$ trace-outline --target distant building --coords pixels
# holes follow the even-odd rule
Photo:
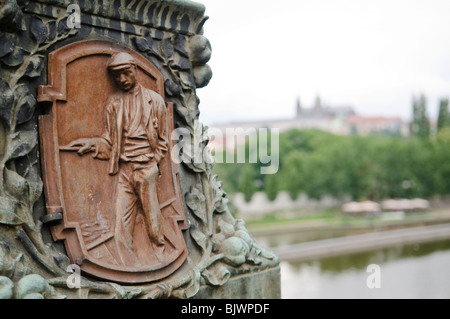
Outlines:
[[[381,116],[375,117],[363,116],[355,115],[351,115],[346,118],[346,122],[347,134],[366,135],[373,133],[377,133],[386,134],[390,135],[395,134],[406,136],[409,132],[408,124],[399,117],[385,117]]]
[[[374,133],[397,135],[409,135],[408,124],[399,117],[385,117],[381,116],[375,117],[357,115],[351,106],[341,106],[333,107],[324,105],[318,95],[313,106],[309,108],[303,108],[298,98],[296,102],[296,114],[294,118],[284,119],[262,120],[243,122],[231,122],[212,125],[211,127],[222,134],[216,134],[210,143],[211,147],[224,147],[229,148],[250,136],[260,128],[278,128],[280,133],[292,129],[317,129],[340,135],[366,135]]]
[[[334,107],[324,106],[321,101],[321,97],[317,96],[313,108],[302,108],[300,104],[300,100],[297,98],[296,107],[296,115],[295,120],[302,122],[302,121],[306,121],[312,119],[317,119],[322,120],[329,119],[346,116],[352,115],[356,114],[352,107],[348,106],[338,107]]]

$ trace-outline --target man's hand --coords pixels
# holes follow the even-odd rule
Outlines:
[[[63,146],[60,147],[60,150],[73,151],[77,151],[77,152],[80,156],[95,150],[95,145],[93,141],[91,139],[87,138],[80,138],[71,142],[67,145]]]

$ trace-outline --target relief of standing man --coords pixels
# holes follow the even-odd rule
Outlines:
[[[133,235],[138,214],[142,213],[150,243],[154,246],[162,249],[166,243],[163,227],[163,221],[157,191],[157,183],[159,176],[158,164],[168,151],[168,131],[166,107],[163,98],[157,93],[144,87],[137,82],[137,67],[135,61],[131,55],[122,51],[111,56],[107,64],[108,72],[119,89],[109,97],[106,106],[106,129],[100,137],[80,138],[71,142],[61,149],[76,151],[80,156],[93,151],[93,157],[102,160],[109,160],[108,173],[117,176],[115,207],[115,225],[114,236],[117,248],[122,264],[127,265],[134,264],[137,260],[135,245]]]

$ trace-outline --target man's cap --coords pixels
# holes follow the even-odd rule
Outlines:
[[[107,64],[107,68],[111,70],[118,70],[125,69],[131,66],[132,65],[136,65],[134,58],[129,54],[124,52],[120,52],[112,55]]]

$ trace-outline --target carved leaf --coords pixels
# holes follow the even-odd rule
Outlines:
[[[260,256],[266,259],[273,260],[275,259],[276,261],[278,258],[278,257],[268,250],[262,247],[256,246],[255,247],[255,251],[257,256]]]
[[[186,50],[186,39],[183,35],[179,34],[176,34],[175,37],[174,42],[174,46],[173,44],[174,49],[182,55],[187,58],[189,57],[189,53]]]
[[[216,264],[209,268],[210,269],[205,269],[202,273],[203,277],[205,278],[207,283],[214,286],[220,286],[226,283],[229,279],[231,275],[229,270],[224,266],[220,264]]]
[[[29,77],[35,77],[40,76],[44,66],[43,62],[44,56],[42,55],[35,55],[30,58],[29,63],[26,70],[25,75]]]
[[[180,72],[180,79],[184,90],[186,90],[195,89],[196,87],[194,76],[189,72]]]
[[[48,39],[49,41],[53,41],[55,39],[56,35],[56,21],[54,20],[48,22],[48,28],[49,32]]]
[[[30,52],[25,49],[16,46],[13,52],[5,56],[0,59],[2,62],[8,66],[13,67],[17,66],[23,63],[24,59],[25,56],[29,54],[29,53]]]
[[[186,194],[186,204],[191,210],[197,218],[198,217],[202,222],[207,223],[206,216],[205,201],[205,197],[195,186],[191,186],[191,192]]]
[[[199,291],[200,287],[200,280],[201,276],[200,272],[196,269],[194,269],[192,279],[190,285],[185,289],[184,293],[184,297],[186,298],[190,298],[194,296]]]
[[[146,38],[142,37],[134,37],[133,39],[136,46],[139,51],[147,53],[149,55],[156,57],[158,60],[163,61],[165,60],[152,48],[152,43],[154,42],[148,42],[150,41]]]
[[[212,178],[211,184],[212,184],[214,196],[214,203],[221,201],[223,193],[222,189],[221,191],[222,183],[221,181],[217,181],[217,175],[214,175]]]
[[[16,100],[18,100],[30,94],[29,91],[28,85],[23,83],[21,84],[19,84],[14,87],[14,96]]]
[[[36,133],[31,131],[19,131],[21,132],[14,133],[9,145],[8,144],[9,159],[13,159],[28,154],[37,144],[37,140]]]
[[[72,29],[68,27],[67,22],[68,17],[65,17],[57,21],[57,34],[60,35],[64,35],[70,32]],[[73,29],[76,30],[78,29]]]
[[[215,211],[218,213],[222,213],[226,212],[228,208],[228,204],[229,200],[226,198],[222,198],[220,202],[219,201],[215,207],[216,209]]]
[[[197,228],[191,226],[190,232],[191,236],[198,245],[204,250],[206,250],[207,243],[207,239],[205,235]]]
[[[2,118],[9,127],[10,113],[11,107],[14,101],[14,96],[12,90],[11,90],[9,85],[6,81],[1,78],[0,79],[0,118]]]
[[[175,69],[183,71],[188,71],[192,68],[191,67],[189,59],[177,53],[172,56],[174,57],[172,67]]]
[[[132,299],[142,294],[142,289],[138,289],[134,290],[128,288],[114,283],[109,283],[115,290],[121,299]]]
[[[223,213],[227,211],[228,207],[227,205],[229,200],[223,196],[227,195],[226,194],[222,189],[222,184],[224,184],[220,181],[217,181],[217,175],[212,176],[212,183],[214,198],[214,208],[216,213]]]
[[[8,243],[4,241],[0,241],[0,259],[2,266],[0,269],[0,275],[11,277],[14,275],[15,266],[15,262],[11,255],[11,251],[10,246]]]
[[[19,9],[16,13],[16,14],[12,21],[13,24],[16,29],[16,30],[25,31],[27,30],[25,21],[24,20],[23,14],[22,10]]]
[[[36,16],[32,16],[30,24],[30,29],[32,37],[35,39],[38,44],[41,44],[46,41],[46,40],[48,36],[48,30],[46,26],[40,18]]]
[[[182,150],[181,157],[182,162],[195,172],[205,172],[205,164],[202,158],[202,155],[200,145],[194,145],[190,141],[186,141],[186,142],[183,146]],[[198,140],[194,138],[194,141],[198,141]]]
[[[29,188],[29,205],[31,206],[38,200],[41,195],[43,187],[43,183],[37,171],[37,170],[36,166],[32,166],[27,176],[27,181]]]
[[[9,198],[1,196],[0,197],[0,224],[15,225],[19,225],[24,223],[24,221],[19,217],[17,213],[16,213],[19,206],[19,204],[16,200]]]
[[[28,198],[28,184],[26,180],[21,176],[15,172],[8,169],[4,167],[3,175],[4,183],[4,187],[7,193],[15,198],[20,199],[24,199]]]
[[[135,37],[134,40],[136,46],[138,50],[144,52],[151,48],[150,47],[149,43],[147,39],[143,37]]]
[[[214,158],[211,152],[211,150],[205,143],[203,151],[203,159],[205,163],[205,167],[207,172],[212,172],[214,165]],[[209,141],[209,135],[208,137],[208,143]]]
[[[174,52],[174,48],[171,42],[171,39],[169,38],[165,38],[167,39],[162,40],[160,44],[160,49],[162,53],[167,59],[171,57],[173,57],[172,56]]]
[[[258,265],[262,264],[262,261],[260,257],[259,259],[259,255],[256,249],[254,248],[252,248],[247,259],[250,262],[256,265]]]
[[[14,37],[11,36],[11,34],[5,33],[4,34],[0,34],[0,57],[2,57],[12,52],[13,52],[15,45],[15,41]]]
[[[191,162],[183,160],[183,163],[187,165],[191,170],[197,173],[200,173],[205,172],[205,168],[203,164],[202,166],[202,163],[196,163],[191,161]]]
[[[175,83],[169,79],[166,79],[164,83],[165,91],[167,95],[172,96],[178,96],[181,92],[181,90],[179,86]]]
[[[17,107],[18,111],[16,117],[16,123],[19,124],[25,123],[31,119],[34,112],[35,107],[36,103],[36,100],[33,95],[29,93],[28,87],[24,84],[20,84],[14,90],[15,101],[17,99]]]
[[[207,172],[208,174],[210,168],[212,168],[212,163],[206,160],[207,156],[205,148],[205,142],[208,138],[207,132],[205,127],[200,123],[196,121],[193,128],[191,128],[193,132],[191,141],[184,146],[182,159],[184,164],[186,164],[189,168],[195,172]],[[187,114],[191,114],[191,110],[190,112]]]

